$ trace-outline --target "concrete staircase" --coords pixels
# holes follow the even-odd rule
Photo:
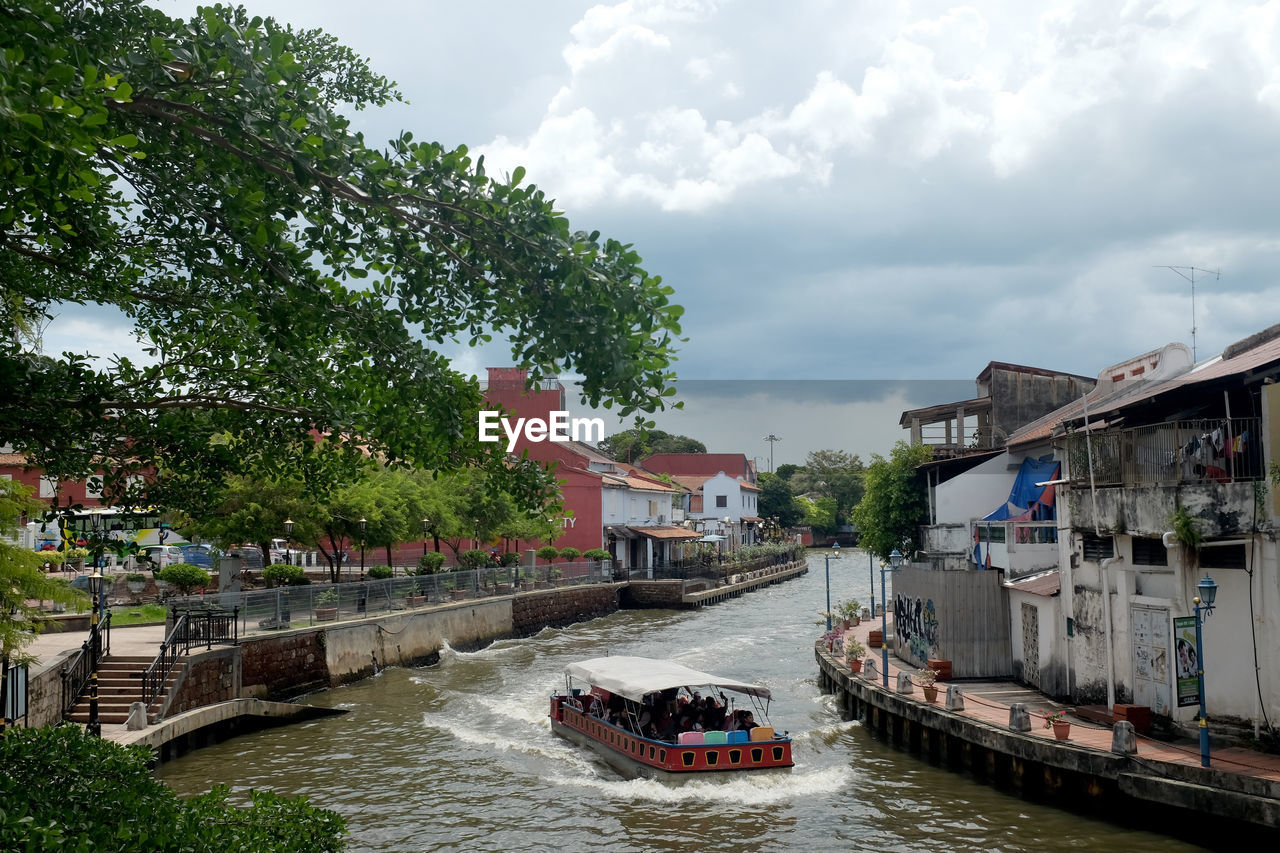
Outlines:
[[[100,663],[98,669],[99,719],[101,724],[123,724],[127,719],[132,703],[143,701],[142,684],[142,675],[153,662],[155,658],[140,656],[106,656]],[[180,664],[169,676],[156,700],[147,710],[149,720],[153,719],[163,703],[164,698],[176,682],[183,669]],[[85,691],[66,719],[80,723],[89,723],[89,688]]]

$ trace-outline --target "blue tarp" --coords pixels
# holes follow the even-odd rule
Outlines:
[[[1003,521],[1014,519],[1045,521],[1055,519],[1054,498],[1055,486],[1039,486],[1035,484],[1058,479],[1060,466],[1050,453],[1038,459],[1028,458],[1023,460],[1007,501],[985,517],[983,521]]]

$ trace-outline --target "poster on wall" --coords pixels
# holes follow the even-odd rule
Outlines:
[[[1176,652],[1177,694],[1177,705],[1181,707],[1198,705],[1200,701],[1198,675],[1199,665],[1195,642],[1196,626],[1196,617],[1174,617],[1174,643]]]

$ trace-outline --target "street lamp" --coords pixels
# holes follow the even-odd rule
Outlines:
[[[886,564],[881,562],[882,597],[881,604],[882,626],[881,644],[882,652],[882,685],[887,689],[889,685],[887,641],[887,597],[885,576],[887,572],[894,572],[898,571],[903,561],[903,556],[895,547],[889,556],[890,568],[886,568]]]
[[[827,628],[828,632],[832,630],[832,618],[830,594],[830,575],[829,564],[832,559],[839,560],[839,552],[837,550],[834,554],[828,553],[824,557],[826,580],[826,608]]]
[[[427,541],[431,523],[429,518],[423,517],[421,520],[421,526],[424,538],[423,545],[423,551],[424,557],[427,553]]]
[[[1207,573],[1197,586],[1200,595],[1193,599],[1196,622],[1196,638],[1197,672],[1199,699],[1199,732],[1201,763],[1203,767],[1210,767],[1210,749],[1207,719],[1204,673],[1204,661],[1202,641],[1202,622],[1213,612],[1218,586]]]
[[[286,534],[285,549],[286,565],[291,565],[291,560],[290,543],[295,524],[289,517],[282,523]]]
[[[98,678],[98,666],[100,643],[99,630],[99,598],[102,589],[103,577],[95,566],[94,573],[88,578],[89,589],[93,602],[90,617],[91,623],[89,651],[92,669],[90,675],[90,697],[88,733],[96,737],[101,737],[101,727],[99,717]]]
[[[367,528],[367,519],[363,517],[358,522],[360,531],[361,545],[361,562],[360,564],[361,578],[364,578],[365,564],[365,536]]]

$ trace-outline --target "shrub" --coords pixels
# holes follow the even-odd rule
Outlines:
[[[198,567],[184,563],[171,565],[162,570],[156,575],[157,579],[167,582],[173,586],[183,595],[189,595],[196,590],[213,585],[211,577],[206,571]]]
[[[418,569],[417,573],[421,575],[439,573],[442,569],[446,559],[444,554],[437,552],[429,552],[421,556],[418,561]]]
[[[490,555],[487,551],[479,549],[473,549],[463,552],[460,556],[460,561],[467,567],[471,569],[478,569],[483,568],[489,564]]]
[[[133,572],[135,573],[129,573],[124,576],[126,582],[141,583],[145,583],[148,579],[146,574]]]
[[[273,564],[264,568],[261,576],[270,588],[279,585],[301,585],[307,582],[303,567],[284,564]]]
[[[287,798],[268,792],[250,792],[248,805],[239,808],[228,801],[228,789],[220,787],[207,794],[184,800],[152,775],[148,765],[153,755],[147,746],[124,746],[89,734],[80,726],[9,729],[0,740],[0,803],[0,850],[288,850],[337,851],[343,849],[344,820],[338,813],[310,806],[304,798]]]
[[[537,550],[536,554],[538,558],[546,560],[549,562],[560,556],[560,551],[556,547],[548,545],[542,547]]]
[[[579,549],[572,547],[566,547],[560,551],[560,556],[567,561],[573,561],[578,559],[583,554]]]
[[[339,599],[337,590],[333,586],[329,586],[315,597],[315,603],[320,606],[332,606],[337,604]]]
[[[500,565],[504,567],[511,567],[519,565],[521,560],[521,554],[514,552],[506,552],[500,555],[499,560]]]
[[[391,578],[394,574],[392,567],[385,565],[377,565],[369,568],[367,572],[369,578],[378,580]]]
[[[609,552],[600,548],[594,548],[586,551],[583,555],[588,559],[596,561],[601,561],[612,558]]]

